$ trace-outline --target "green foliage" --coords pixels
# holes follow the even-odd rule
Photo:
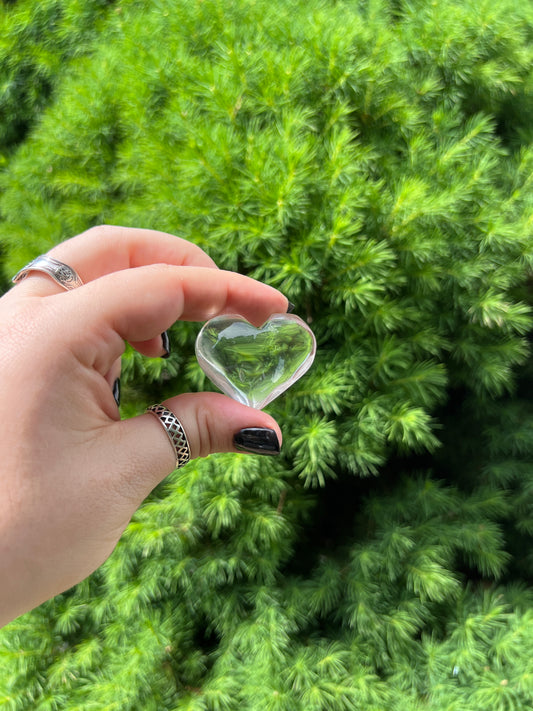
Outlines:
[[[199,243],[220,265],[262,279],[282,290],[317,334],[318,354],[312,370],[269,408],[284,431],[283,453],[276,461],[242,455],[218,455],[188,464],[154,491],[134,517],[113,556],[92,578],[9,625],[0,636],[0,707],[10,711],[63,709],[202,710],[526,711],[533,705],[533,618],[531,613],[533,456],[529,366],[533,146],[533,11],[529,3],[413,0],[201,0],[94,2],[26,0],[3,5],[0,48],[2,172],[0,176],[0,234],[6,275],[65,237],[102,222],[162,229]],[[173,353],[169,360],[142,359],[129,349],[123,363],[123,414],[129,416],[171,393],[210,388],[193,357],[198,324],[178,324],[172,329]]]
[[[66,65],[75,58],[88,53],[92,42],[106,15],[106,7],[113,3],[108,0],[92,0],[88,2],[52,0],[44,0],[38,3],[25,0],[16,3],[16,7],[0,7],[0,74],[2,81],[0,93],[0,113],[2,117],[0,124],[0,165],[5,162],[7,157],[4,152],[10,153],[26,136],[53,98],[54,90],[63,77]]]

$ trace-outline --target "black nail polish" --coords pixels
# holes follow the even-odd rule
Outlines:
[[[275,431],[267,428],[252,427],[242,429],[234,435],[233,442],[235,448],[241,450],[257,454],[268,455],[278,455],[280,452],[280,445]]]
[[[293,312],[295,308],[295,305],[291,302],[290,301],[288,302],[287,313],[289,313],[289,314]]]
[[[170,355],[171,350],[170,346],[170,343],[168,333],[166,330],[165,332],[163,332],[161,336],[164,353],[161,357],[167,359]]]
[[[114,382],[112,390],[113,396],[118,407],[119,405],[120,407],[120,401],[121,389],[120,378],[117,378]]]

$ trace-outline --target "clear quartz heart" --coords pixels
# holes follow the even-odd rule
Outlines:
[[[225,315],[216,317],[207,322],[199,332],[196,342],[196,354],[199,365],[213,383],[226,394],[241,403],[261,409],[287,389],[311,367],[316,351],[316,340],[310,328],[297,316],[290,314],[275,314],[258,329],[240,315]]]

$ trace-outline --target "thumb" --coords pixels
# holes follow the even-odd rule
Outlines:
[[[203,457],[216,452],[246,452],[271,455],[279,454],[282,439],[280,427],[270,415],[237,402],[224,395],[215,393],[181,394],[163,402],[164,407],[171,411],[180,422],[189,442],[190,458]],[[176,468],[176,454],[162,423],[151,412],[116,424],[121,430],[120,439],[121,450],[127,457],[129,462],[121,475],[122,485],[127,483],[133,495],[142,499],[166,476]]]

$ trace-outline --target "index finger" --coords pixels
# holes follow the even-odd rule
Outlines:
[[[151,265],[109,274],[79,288],[65,293],[57,303],[58,322],[55,327],[62,342],[80,346],[80,360],[88,359],[82,354],[95,354],[93,365],[105,373],[123,351],[123,341],[140,342],[154,338],[170,327],[176,320],[202,321],[223,313],[238,313],[257,325],[261,325],[271,314],[287,312],[288,301],[277,289],[238,273],[202,267],[179,267],[167,265]]]
[[[83,282],[87,283],[107,274],[127,269],[146,265],[163,263],[179,266],[195,266],[207,268],[217,268],[213,260],[199,247],[191,242],[167,233],[145,229],[103,225],[92,228],[53,247],[47,254],[75,269]],[[24,279],[17,288],[17,293],[24,292],[29,295],[44,296],[63,292],[62,288],[45,275],[35,271],[30,279]]]

